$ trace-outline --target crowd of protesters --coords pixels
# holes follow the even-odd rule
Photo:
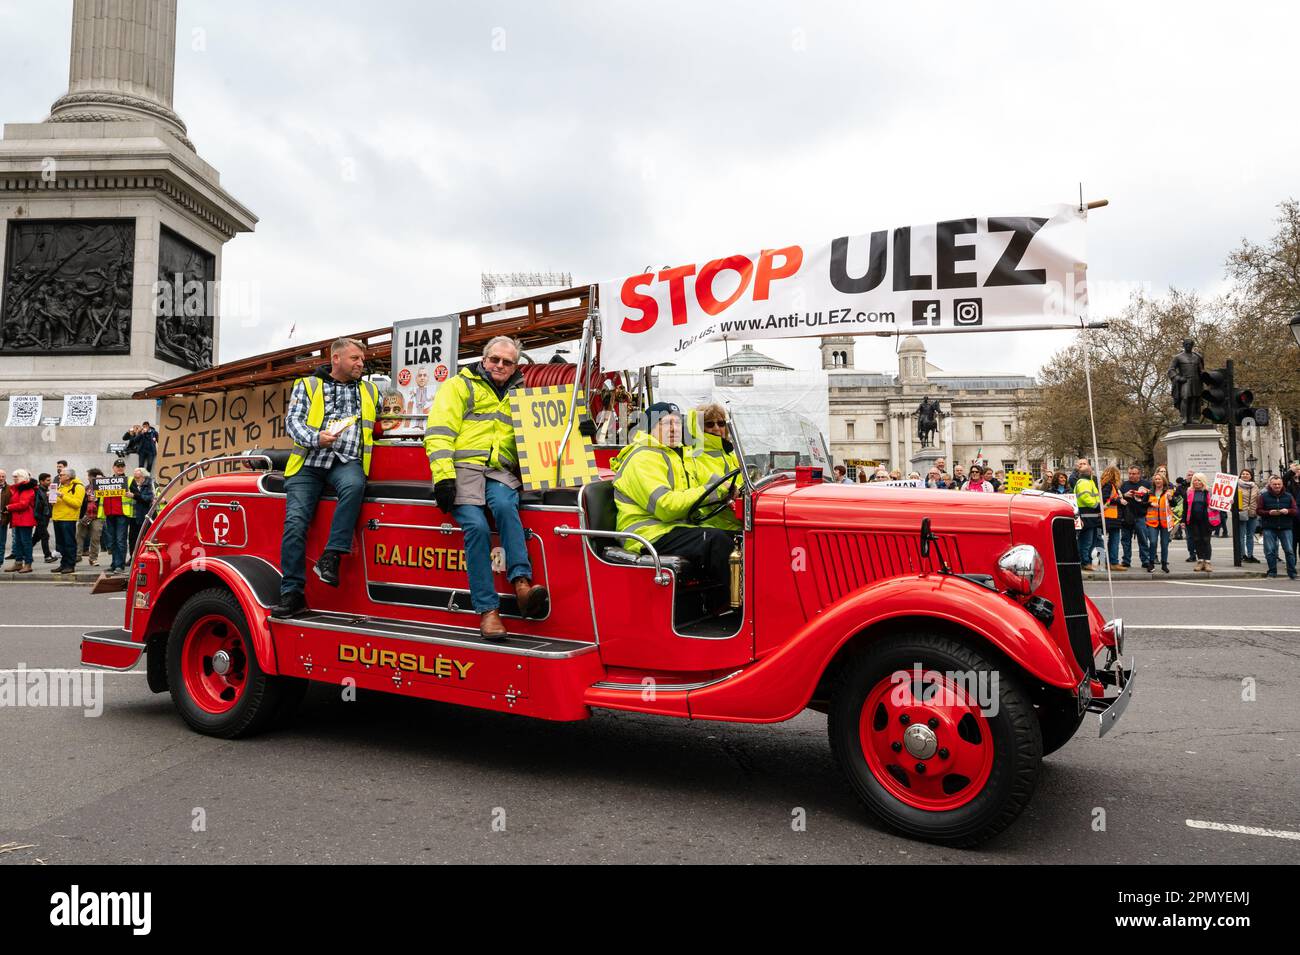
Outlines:
[[[1168,574],[1170,541],[1181,539],[1186,542],[1186,562],[1195,564],[1194,571],[1212,572],[1212,538],[1230,536],[1230,513],[1209,506],[1211,478],[1194,470],[1171,480],[1165,465],[1146,476],[1138,465],[1129,467],[1123,475],[1115,465],[1104,469],[1099,478],[1094,478],[1089,460],[1080,457],[1072,472],[1046,470],[1036,487],[1045,492],[1074,495],[1080,518],[1079,545],[1083,570],[1094,570],[1098,564],[1108,564],[1113,571],[1128,571],[1133,564],[1135,538],[1138,565],[1151,574],[1158,567]],[[1280,550],[1289,577],[1296,580],[1296,542],[1300,537],[1300,463],[1293,462],[1283,475],[1273,475],[1261,488],[1249,467],[1240,471],[1235,503],[1240,522],[1241,548],[1244,563],[1261,563],[1255,556],[1256,533],[1261,535],[1268,577],[1277,577]]]
[[[143,523],[153,503],[156,491],[150,468],[156,456],[157,434],[146,421],[124,434],[128,452],[137,455],[139,464],[128,476],[126,459],[112,461],[109,473],[91,466],[83,476],[65,460],[56,461],[53,472],[36,472],[20,467],[9,473],[0,468],[0,556],[11,563],[3,568],[3,573],[32,574],[38,546],[45,564],[55,564],[51,572],[60,575],[73,575],[80,561],[98,568],[101,549],[108,557],[107,574],[124,573]]]
[[[1212,538],[1230,536],[1230,513],[1209,507],[1211,478],[1193,470],[1172,480],[1163,464],[1148,476],[1137,464],[1122,471],[1112,464],[1095,476],[1089,459],[1079,457],[1073,470],[1047,469],[1034,487],[1046,493],[1074,496],[1080,519],[1079,548],[1084,571],[1093,571],[1100,565],[1127,572],[1134,563],[1135,540],[1137,565],[1153,575],[1157,568],[1168,574],[1170,541],[1184,540],[1187,551],[1186,562],[1195,564],[1194,571],[1212,572]],[[1279,563],[1283,561],[1289,578],[1297,579],[1297,543],[1300,539],[1300,462],[1293,462],[1285,472],[1258,484],[1250,467],[1240,470],[1235,504],[1240,520],[1243,561],[1256,564],[1256,534],[1261,538],[1268,577],[1276,577]],[[957,463],[949,474],[945,459],[938,458],[923,479],[914,471],[907,477],[927,488],[996,493],[1005,485],[1005,473],[974,461],[968,469]],[[856,482],[868,483],[905,480],[900,470],[858,468]],[[842,466],[835,467],[835,480],[841,483],[856,483]]]

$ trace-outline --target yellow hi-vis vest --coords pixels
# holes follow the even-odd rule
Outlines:
[[[516,437],[510,405],[510,391],[524,380],[518,370],[507,383],[502,398],[474,367],[467,367],[439,387],[427,417],[424,444],[430,465],[433,482],[456,478],[455,465],[477,465],[498,476],[511,487],[519,488]]]
[[[358,383],[360,396],[361,416],[356,425],[361,428],[361,461],[364,473],[368,476],[371,460],[374,428],[379,400],[378,387],[370,382],[361,379]],[[300,381],[304,384],[309,400],[309,408],[306,422],[309,427],[319,430],[324,424],[325,407],[323,381],[314,374],[295,380],[294,389]],[[285,472],[286,479],[300,470],[308,454],[314,449],[302,447],[295,442]]]
[[[121,515],[128,518],[133,517],[134,515],[133,499],[128,495],[124,495],[121,499]],[[97,495],[97,518],[102,519],[106,518],[105,503],[105,498],[101,495]]]
[[[724,449],[721,438],[704,430],[696,409],[691,409],[687,414],[685,423],[687,439],[686,455],[688,464],[693,470],[696,481],[702,485],[740,466],[739,456],[733,451],[729,452]],[[702,526],[716,527],[732,531],[741,529],[742,524],[728,508],[704,522]],[[743,477],[737,477],[735,483],[737,490],[743,486]],[[729,479],[722,487],[724,491],[732,487],[732,483]]]
[[[725,493],[723,488],[710,489],[699,481],[683,459],[684,455],[660,442],[647,432],[638,432],[633,441],[613,458],[612,467],[618,472],[613,484],[617,511],[616,530],[637,534],[653,542],[676,527],[695,526],[687,521],[687,515],[698,501],[705,507],[721,502]],[[627,551],[639,552],[641,545],[632,539],[620,542]]]

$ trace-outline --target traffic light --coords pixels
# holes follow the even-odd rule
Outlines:
[[[1255,420],[1256,414],[1256,409],[1252,407],[1253,401],[1253,392],[1249,390],[1243,390],[1235,393],[1233,412],[1235,424],[1239,426],[1246,420]]]
[[[1226,368],[1202,372],[1203,391],[1202,396],[1203,406],[1200,417],[1216,424],[1227,424],[1230,420],[1230,407],[1232,396],[1232,385],[1231,372]]]

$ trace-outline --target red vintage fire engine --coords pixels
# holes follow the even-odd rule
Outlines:
[[[150,689],[170,692],[180,716],[198,732],[232,739],[265,729],[299,703],[310,680],[554,720],[584,720],[597,708],[693,719],[764,723],[788,720],[809,708],[827,713],[831,747],[854,792],[886,825],[911,836],[958,846],[974,845],[1009,826],[1030,798],[1043,756],[1063,746],[1092,712],[1104,734],[1126,707],[1133,684],[1119,620],[1107,622],[1084,593],[1071,504],[1039,494],[947,494],[929,490],[828,484],[812,467],[760,476],[734,472],[736,515],[743,521],[730,581],[710,581],[681,558],[623,549],[609,474],[582,487],[524,493],[522,515],[536,581],[549,587],[552,605],[545,619],[521,620],[504,573],[496,577],[509,639],[486,642],[470,605],[459,529],[434,504],[426,455],[417,440],[377,445],[351,557],[342,562],[337,590],[307,574],[308,612],[275,619],[284,499],[283,452],[217,459],[193,467],[202,473],[235,463],[244,469],[170,484],[130,563],[124,627],[85,633],[81,656],[86,665],[126,670],[145,654]],[[308,556],[322,552],[334,505],[324,497],[308,537]],[[704,613],[719,587],[732,590],[726,613]]]

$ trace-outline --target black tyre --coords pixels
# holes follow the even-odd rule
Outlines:
[[[833,690],[828,717],[830,744],[843,773],[864,805],[890,828],[909,836],[946,845],[970,848],[1010,826],[1031,798],[1040,766],[1043,745],[1036,713],[1016,674],[972,647],[942,634],[916,633],[887,638],[863,647],[840,671]]]
[[[254,734],[266,728],[277,716],[285,693],[280,679],[265,675],[258,664],[246,620],[236,598],[224,588],[213,588],[196,593],[183,604],[173,624],[168,640],[166,659],[169,688],[178,713],[190,727],[201,733],[228,739]]]

